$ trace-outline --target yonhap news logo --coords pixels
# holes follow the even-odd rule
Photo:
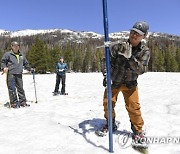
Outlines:
[[[152,144],[180,144],[180,136],[176,137],[177,136],[158,136],[160,137],[154,136],[147,136],[143,138],[141,138],[137,140],[133,140],[132,137],[132,133],[128,133],[130,132],[126,133],[125,133],[118,135],[118,144],[119,144],[121,148],[126,148],[133,145],[134,144],[141,144],[146,146]]]
[[[125,133],[118,135],[118,144],[119,144],[121,148],[126,148],[132,145],[132,134],[128,132],[126,133]]]

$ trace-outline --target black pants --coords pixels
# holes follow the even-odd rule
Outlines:
[[[62,85],[61,92],[62,94],[65,93],[65,85],[66,75],[58,75],[57,73],[56,78],[56,83],[54,92],[58,92],[59,90],[60,81],[62,81]]]
[[[17,103],[19,100],[19,103],[26,102],[25,91],[24,93],[23,85],[22,74],[9,74],[8,72],[7,79],[7,84],[9,95],[10,103]],[[17,94],[18,92],[18,96],[17,98]]]

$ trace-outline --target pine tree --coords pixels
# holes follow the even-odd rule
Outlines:
[[[165,71],[164,64],[165,60],[164,62],[164,57],[162,51],[158,50],[157,49],[157,54],[156,67],[158,72],[164,72]]]
[[[90,49],[88,47],[87,50],[85,54],[84,60],[83,61],[83,65],[82,72],[89,72],[91,68],[91,55],[92,57]]]
[[[177,48],[176,51],[176,60],[178,64],[178,72],[180,72],[180,48]]]
[[[50,70],[51,72],[55,72],[55,66],[57,62],[58,62],[61,55],[61,51],[59,46],[56,45],[53,49],[50,50],[50,65],[49,63]]]
[[[74,56],[72,57],[74,57],[73,64],[73,71],[77,72],[81,72],[82,70],[83,59],[82,54],[80,50],[76,49],[74,52]]]
[[[73,51],[71,47],[70,43],[68,43],[64,52],[63,51],[64,58],[68,66],[69,70],[73,69],[72,68],[73,56]]]
[[[38,38],[36,38],[35,41],[35,43],[29,51],[27,55],[28,60],[32,68],[33,66],[36,70],[36,72],[41,73],[47,73],[45,72],[49,71],[49,54],[47,48],[48,47],[45,47],[44,43]]]
[[[45,44],[44,48],[45,60],[45,72],[51,72],[51,66],[50,68],[51,63],[51,59],[50,52]]]
[[[155,58],[154,53],[154,38],[151,36],[149,36],[148,46],[150,49],[150,59],[148,65],[148,70],[151,71],[155,71],[153,70],[154,66],[153,68],[154,60],[154,56]]]
[[[2,59],[3,53],[0,49],[0,61]],[[1,65],[1,62],[0,64]],[[0,67],[1,67],[2,66],[0,66]]]
[[[173,50],[174,48],[173,49],[171,45],[170,47],[169,45],[168,50],[166,54],[166,72],[177,72],[178,70],[178,64],[176,60],[175,53]]]
[[[95,58],[96,57],[95,61],[96,65],[96,71],[99,71],[97,72],[101,71],[101,61],[104,56],[104,50],[100,49],[97,49],[96,52],[95,56],[96,54]]]

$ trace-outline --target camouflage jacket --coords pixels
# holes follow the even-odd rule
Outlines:
[[[150,57],[150,53],[149,48],[144,45],[141,42],[138,46],[134,47],[132,47],[132,54],[131,58],[127,59],[123,56],[119,54],[118,53],[118,49],[117,51],[116,45],[112,46],[110,50],[111,52],[111,71],[112,87],[117,88],[121,86],[123,84],[127,84],[125,85],[129,88],[131,88],[137,85],[137,80],[138,76],[148,71],[148,64]],[[104,64],[102,69],[103,71],[103,75],[106,71],[105,66]]]

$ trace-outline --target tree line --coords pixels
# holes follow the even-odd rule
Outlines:
[[[32,48],[28,51],[26,55],[29,62],[31,66],[35,68],[38,73],[56,72],[55,71],[55,66],[56,64],[59,60],[61,56],[63,56],[65,60],[65,61],[68,65],[69,69],[69,71],[78,72],[99,72],[101,69],[101,59],[102,59],[104,55],[103,50],[99,49],[97,50],[91,46],[89,45],[85,46],[80,44],[76,44],[76,45],[69,43],[66,44],[66,46],[60,46],[56,45],[52,48],[49,48],[45,43],[44,45],[43,41],[38,38],[37,37],[33,46],[32,44]]]
[[[69,67],[69,70],[75,72],[97,72],[101,71],[101,61],[104,56],[104,48],[98,49],[97,50],[95,46],[89,45],[84,46],[83,44],[79,45],[74,45],[70,43],[63,47],[57,46],[53,47],[52,49],[48,49],[48,48],[41,40],[37,39],[35,43],[32,47],[27,53],[27,56],[31,65],[35,67],[40,73],[44,73],[48,71],[50,72],[54,72],[55,65],[58,61],[60,56],[63,56]],[[150,49],[151,55],[149,65],[149,71],[154,72],[180,72],[180,42],[176,41],[171,41],[164,38],[158,39],[154,37],[150,37],[148,42],[147,44]]]
[[[180,39],[168,39],[165,37],[155,37],[151,36],[150,38],[149,36],[148,47],[149,47],[151,52],[151,56],[149,64],[149,70],[153,72],[180,72]]]
[[[97,40],[89,39],[85,40],[84,43],[78,43],[70,41],[63,43],[59,43],[59,41],[56,37],[56,43],[52,38],[48,39],[43,35],[41,36],[20,38],[20,42],[24,42],[21,48],[23,52],[24,50],[31,67],[35,68],[37,73],[44,73],[51,72],[51,73],[55,72],[55,65],[59,60],[60,56],[64,56],[65,61],[69,67],[69,71],[78,72],[101,72],[101,61],[104,56],[104,48],[95,48],[99,45],[103,45],[103,40],[95,39]],[[173,37],[173,38],[165,36],[161,36],[157,37],[150,35],[148,39],[147,44],[150,49],[151,55],[149,65],[149,71],[154,72],[180,72],[180,37]],[[4,52],[10,50],[10,42],[13,40],[8,40],[2,39],[6,42],[3,45],[4,49],[0,51],[0,59]],[[14,40],[18,40],[15,37]],[[116,41],[112,39],[111,41]]]

